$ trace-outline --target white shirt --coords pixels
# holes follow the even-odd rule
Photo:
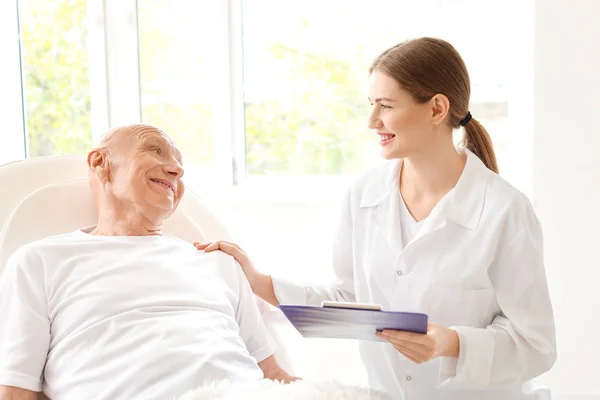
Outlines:
[[[320,304],[322,300],[351,301],[381,304],[385,310],[424,312],[431,321],[456,330],[460,341],[459,359],[441,358],[419,365],[405,358],[388,343],[365,341],[360,342],[361,354],[371,387],[390,393],[395,399],[479,399],[493,400],[550,399],[545,389],[536,390],[529,380],[549,370],[556,359],[555,328],[544,268],[541,227],[527,198],[489,169],[471,151],[460,149],[467,154],[466,164],[458,183],[434,208],[410,243],[402,250],[403,232],[399,216],[398,173],[401,162],[392,161],[360,178],[350,190],[343,205],[341,222],[334,244],[334,270],[339,280],[329,287],[301,285],[273,277],[276,295],[282,304]]]
[[[417,222],[408,209],[404,200],[399,191],[398,190],[397,194],[400,198],[400,217],[401,237],[402,241],[401,245],[403,249],[410,243],[419,230],[425,221],[423,220]]]
[[[130,237],[94,236],[78,232],[49,238],[23,246],[10,259],[0,279],[0,320],[3,324],[0,334],[0,384],[44,392],[53,400],[76,399],[168,399],[212,381],[226,379],[233,381],[260,380],[263,374],[257,363],[273,354],[274,350],[246,279],[233,258],[221,252],[205,253],[197,250],[190,244],[170,236],[146,236]]]

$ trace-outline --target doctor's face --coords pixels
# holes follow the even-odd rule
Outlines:
[[[417,103],[410,93],[402,89],[394,79],[383,73],[376,70],[371,75],[369,91],[369,98],[372,105],[372,110],[369,118],[368,125],[377,135],[381,149],[382,157],[386,159],[406,158],[424,151],[430,144],[434,138],[433,127],[429,121],[431,117],[431,108],[427,103],[423,104]]]

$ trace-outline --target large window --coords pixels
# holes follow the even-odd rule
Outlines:
[[[247,178],[314,177],[356,175],[380,159],[376,137],[368,132],[367,70],[373,58],[382,50],[401,41],[426,34],[447,39],[462,53],[472,77],[471,111],[491,133],[499,157],[501,170],[517,176],[507,128],[511,125],[510,101],[519,96],[513,54],[519,54],[530,26],[506,25],[520,2],[450,0],[304,1],[250,0],[178,1],[150,0],[107,2],[100,0],[18,0],[20,39],[19,53],[24,111],[26,145],[29,156],[52,155],[83,152],[91,145],[92,134],[115,124],[141,121],[158,125],[174,137],[184,151],[187,163],[199,177],[218,177],[219,183],[241,183]],[[266,18],[265,10],[277,18]],[[256,185],[265,179],[253,179]]]
[[[249,175],[285,174],[340,174],[361,172],[378,157],[377,138],[367,130],[368,101],[366,88],[368,67],[375,56],[389,46],[413,37],[431,35],[447,38],[462,53],[471,72],[473,87],[471,111],[491,132],[502,159],[506,149],[507,103],[510,77],[511,47],[518,45],[506,30],[508,8],[504,2],[441,1],[437,0],[410,1],[386,0],[371,1],[309,0],[298,2],[283,2],[275,0],[243,0],[245,101],[247,168]],[[265,19],[265,9],[277,17]]]
[[[84,152],[91,146],[91,108],[87,37],[87,0],[19,0],[18,5],[20,19],[23,89],[28,150],[29,157],[70,154]]]

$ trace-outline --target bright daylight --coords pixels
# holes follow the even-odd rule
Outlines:
[[[0,3],[0,115],[2,122],[0,152],[0,400],[142,399],[219,400],[283,399],[406,400],[600,400],[598,322],[596,228],[600,222],[600,172],[595,153],[600,144],[595,121],[600,83],[598,51],[600,4],[597,0],[171,0],[8,0]]]

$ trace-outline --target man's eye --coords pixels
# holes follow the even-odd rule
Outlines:
[[[151,150],[155,152],[159,155],[161,155],[162,154],[162,150],[159,148],[154,148]]]
[[[390,106],[383,104],[381,104],[381,108],[386,109],[392,108]]]

